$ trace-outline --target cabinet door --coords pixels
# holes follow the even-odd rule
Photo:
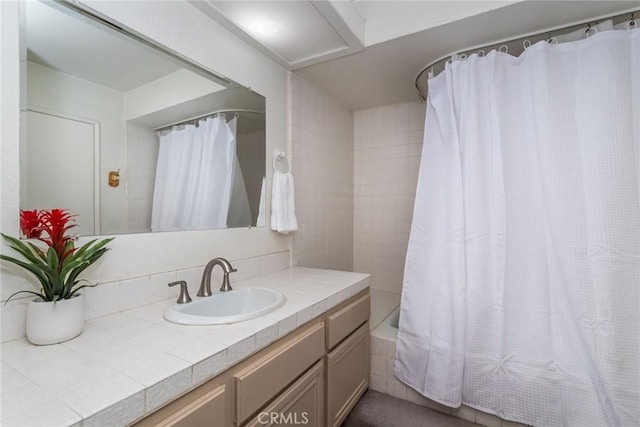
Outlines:
[[[200,397],[157,424],[157,426],[168,427],[192,427],[215,426],[220,426],[225,424],[226,416],[225,408],[226,410],[225,386],[221,385]]]
[[[339,426],[368,387],[369,381],[369,362],[370,358],[369,349],[369,325],[367,321],[334,350],[327,355],[327,425],[334,426]]]
[[[324,364],[322,359],[308,371],[298,380],[279,395],[274,402],[261,410],[258,415],[247,423],[246,427],[271,426],[297,426],[304,425],[321,427],[324,423]]]

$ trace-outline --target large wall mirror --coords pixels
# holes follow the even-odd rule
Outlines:
[[[94,235],[255,226],[265,225],[265,97],[222,77],[92,15],[70,3],[28,0],[21,5],[22,58],[21,63],[20,207],[25,210],[63,208],[78,215],[76,232],[81,235]]]

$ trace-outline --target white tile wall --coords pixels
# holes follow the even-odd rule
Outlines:
[[[152,200],[158,151],[158,138],[154,130],[128,121],[127,126],[127,160],[128,168],[124,176],[127,191],[128,207],[128,232],[150,232]]]
[[[87,319],[101,318],[102,322],[108,322],[111,314],[161,301],[178,295],[177,287],[169,288],[167,283],[177,280],[187,280],[190,294],[195,295],[199,287],[204,265],[179,271],[166,272],[115,282],[102,283],[97,286],[85,290],[86,300],[85,315]],[[234,280],[242,280],[288,268],[290,260],[289,251],[236,260],[230,259],[231,264],[239,271],[231,275],[232,284]],[[1,338],[0,342],[11,341],[25,336],[26,299],[10,300],[10,303],[0,305]],[[154,335],[149,322],[144,320],[143,313],[139,313],[142,317],[136,319],[134,326],[128,324],[122,325],[131,337],[154,337],[156,346],[175,341],[175,337],[166,337]],[[212,288],[222,281],[221,269],[214,269],[212,276]]]
[[[291,74],[290,87],[292,172],[295,179],[296,212],[299,228],[292,236],[292,251],[293,265],[351,271],[353,266],[353,113],[321,89],[309,83],[295,74]]]
[[[401,103],[354,112],[354,271],[371,273],[371,288],[401,293],[404,264],[411,223],[424,129],[425,105],[417,103]]]

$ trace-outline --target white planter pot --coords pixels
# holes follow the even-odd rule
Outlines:
[[[47,345],[59,343],[72,339],[79,335],[83,331],[85,320],[85,303],[83,294],[77,294],[73,298],[54,302],[46,302],[39,300],[33,300],[29,302],[27,307],[26,330],[27,337],[30,342],[37,345]]]

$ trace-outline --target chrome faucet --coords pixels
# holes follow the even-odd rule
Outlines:
[[[216,265],[220,265],[222,267],[224,275],[222,284],[220,290],[222,292],[226,292],[232,290],[229,280],[229,273],[236,272],[236,271],[226,259],[222,258],[213,258],[206,266],[204,270],[199,291],[198,290],[197,296],[204,297],[212,296],[211,285],[211,274],[212,270]]]

